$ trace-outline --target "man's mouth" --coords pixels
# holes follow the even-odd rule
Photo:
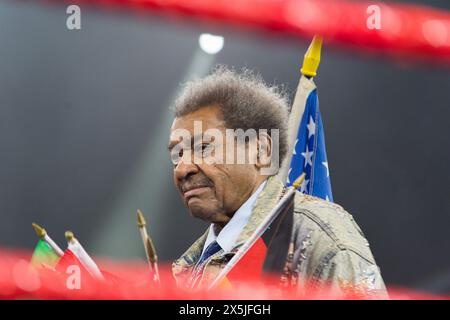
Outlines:
[[[187,187],[185,191],[183,191],[183,195],[186,201],[193,197],[201,195],[201,194],[211,188],[208,186],[195,186],[197,187],[188,188]]]

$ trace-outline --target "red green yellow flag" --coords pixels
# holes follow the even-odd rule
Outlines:
[[[43,239],[39,239],[39,240],[36,246],[32,255],[31,261],[31,265],[35,267],[40,267],[44,264],[50,267],[54,267],[57,263],[59,261],[59,257],[58,255],[48,243]]]
[[[62,251],[47,234],[45,229],[33,222],[32,226],[36,233],[39,238],[39,240],[32,255],[31,262],[31,266],[40,268],[44,266],[53,268],[56,265],[63,253]]]

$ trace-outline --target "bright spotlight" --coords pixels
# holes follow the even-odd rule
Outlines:
[[[210,54],[216,54],[223,48],[224,42],[224,37],[205,33],[200,35],[199,40],[199,44],[202,50],[207,53]]]

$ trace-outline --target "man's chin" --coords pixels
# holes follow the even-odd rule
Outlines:
[[[207,222],[213,222],[214,220],[215,212],[216,211],[211,208],[210,208],[205,205],[203,205],[202,201],[198,199],[190,199],[187,205],[188,205],[189,211],[192,216]]]

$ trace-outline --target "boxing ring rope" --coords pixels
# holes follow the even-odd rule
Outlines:
[[[450,61],[450,13],[421,6],[376,4],[369,5],[379,5],[381,16],[381,30],[367,28],[368,11],[369,2],[290,0],[137,0],[78,0],[78,4],[88,3],[98,5],[124,6],[132,9],[145,10],[185,16],[198,20],[216,21],[230,25],[251,27],[256,29],[273,30],[310,40],[315,34],[322,34],[327,42],[338,45],[349,45],[368,51],[374,51],[398,58],[414,58],[438,61],[448,65]],[[121,264],[104,261],[103,265],[111,272],[129,281],[116,284],[113,289],[105,284],[92,281],[87,283],[89,289],[78,293],[66,291],[62,278],[49,270],[34,271],[29,269],[28,260],[31,252],[0,250],[0,298],[16,298],[32,294],[38,298],[160,298],[193,298],[202,299],[211,298],[210,293],[202,292],[194,294],[181,292],[173,285],[157,290],[150,286],[133,287],[132,283],[144,280],[146,266],[141,263],[129,263]],[[263,286],[257,290],[248,288],[236,296],[237,291],[231,292],[233,298],[273,298],[272,293],[265,292]],[[405,293],[410,298],[436,298],[438,297],[400,291],[397,298],[405,298]],[[163,276],[168,280],[171,276],[170,266],[162,269]],[[307,298],[325,298],[315,293]],[[284,298],[300,298],[295,295],[288,295]],[[231,298],[226,295],[216,297]],[[396,298],[392,291],[390,296]]]
[[[418,59],[450,64],[450,11],[440,10],[424,6],[400,4],[387,4],[381,2],[322,0],[162,0],[80,0],[79,4],[87,3],[97,5],[119,6],[137,10],[145,10],[165,14],[186,16],[194,20],[213,21],[233,26],[242,26],[266,30],[275,30],[282,33],[297,36],[309,40],[316,34],[322,35],[328,44],[350,46],[364,51],[377,53],[400,59]],[[380,21],[379,28],[368,28],[368,21],[374,14],[371,10],[378,10]]]

